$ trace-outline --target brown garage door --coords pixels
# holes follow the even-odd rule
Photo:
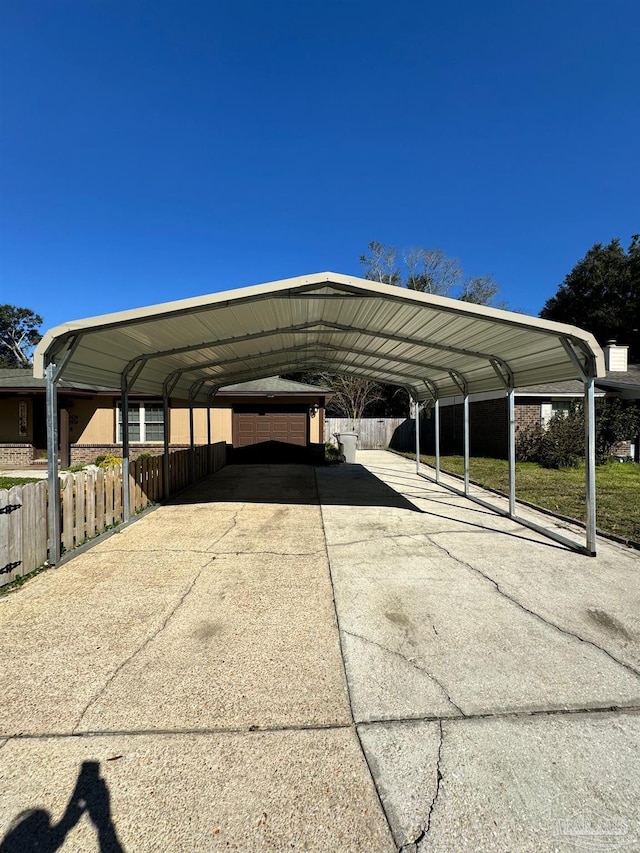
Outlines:
[[[233,446],[238,448],[268,442],[278,442],[306,447],[308,443],[308,415],[307,410],[295,412],[265,409],[257,409],[248,411],[244,409],[234,409],[233,420]]]

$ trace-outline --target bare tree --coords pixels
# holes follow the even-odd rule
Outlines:
[[[491,276],[487,275],[478,277],[471,277],[464,281],[462,294],[459,298],[463,301],[481,305],[493,305],[496,307],[502,307],[503,303],[496,303],[495,298],[499,291],[499,286]]]
[[[413,247],[403,250],[403,258],[407,271],[405,286],[410,289],[436,295],[447,296],[455,286],[459,285],[462,279],[463,272],[457,259],[448,257],[441,249],[436,248],[428,249],[420,247]]]
[[[370,241],[368,245],[369,254],[360,256],[359,261],[365,271],[364,278],[382,283],[397,285],[402,283],[399,269],[396,265],[397,257],[397,251],[395,247],[385,245],[377,241]]]
[[[409,289],[435,295],[450,296],[472,303],[497,307],[506,307],[506,303],[495,300],[499,290],[499,286],[490,275],[465,278],[459,259],[447,256],[440,248],[409,247],[400,252],[393,246],[372,241],[368,244],[369,254],[360,256],[359,261],[364,269],[364,275],[366,279],[403,286]],[[402,268],[397,265],[398,254],[402,256]]]
[[[364,413],[369,406],[384,399],[383,389],[380,384],[361,377],[326,373],[322,373],[319,377],[321,382],[331,388],[335,393],[328,405],[331,410],[336,412],[338,416],[356,420],[364,416]]]

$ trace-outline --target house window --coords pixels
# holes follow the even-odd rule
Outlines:
[[[129,427],[129,441],[149,443],[160,442],[164,441],[164,412],[162,402],[150,401],[133,401],[129,403],[128,417]],[[118,403],[117,434],[117,442],[122,444],[122,410],[121,403]]]
[[[561,415],[565,417],[571,410],[575,404],[575,400],[558,400],[541,404],[541,423],[544,429],[548,426],[552,418],[557,415]]]

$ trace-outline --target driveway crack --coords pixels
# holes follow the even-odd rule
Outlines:
[[[430,804],[426,821],[426,825],[423,836],[418,841],[420,842],[426,839],[431,829],[432,819],[436,804],[440,794],[443,777],[442,770],[442,753],[444,737],[444,733],[442,721],[439,721],[439,740],[436,764],[436,789]]]
[[[81,713],[72,731],[75,733],[78,729],[89,710],[100,698],[106,691],[110,685],[122,670],[152,642],[166,627],[192,591],[196,583],[205,569],[216,559],[215,555],[211,560],[201,567],[186,588],[176,603],[158,627],[150,634],[146,637],[139,647],[132,652],[129,656],[118,665],[100,689],[87,703]]]
[[[238,517],[240,513],[244,508],[245,505],[243,504],[236,510],[234,512],[230,525],[227,530],[223,533],[215,540],[211,544],[207,550],[210,551],[211,548],[218,544],[228,535],[234,530],[238,523]]]
[[[498,593],[524,612],[540,621],[544,624],[555,629],[561,633],[593,647],[604,654],[614,662],[628,671],[636,677],[640,677],[640,670],[620,659],[594,641],[583,637],[576,633],[548,619],[537,612],[529,608],[512,595],[502,589],[499,583],[480,569],[454,555],[445,547],[428,536],[429,540],[439,549],[460,565],[477,574],[492,584]]]
[[[331,564],[324,513],[318,483],[318,472],[316,467],[313,467],[317,501],[320,513],[320,518],[325,546],[326,559],[334,611],[338,645],[349,709],[351,725],[356,737],[364,763],[367,768],[373,789],[375,793],[381,813],[386,823],[390,839],[395,841],[391,822],[385,808],[377,781],[363,745],[355,720],[350,684],[347,674],[342,632],[339,613],[336,598],[336,591]]]
[[[466,716],[464,711],[451,697],[448,691],[440,680],[425,668],[421,666],[412,659],[397,651],[362,635],[342,629],[344,634],[361,640],[378,648],[385,652],[401,659],[415,669],[426,675],[431,681],[435,683],[450,704],[462,717]]]
[[[341,547],[363,544],[368,544],[380,542],[384,540],[405,539],[413,539],[416,534],[404,533],[400,534],[389,534],[381,536],[377,536],[366,539],[343,542],[326,543],[328,548]]]

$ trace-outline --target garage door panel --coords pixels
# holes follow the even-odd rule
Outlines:
[[[307,412],[281,412],[257,411],[255,412],[234,412],[234,446],[243,447],[269,441],[274,441],[302,446],[307,446]]]

